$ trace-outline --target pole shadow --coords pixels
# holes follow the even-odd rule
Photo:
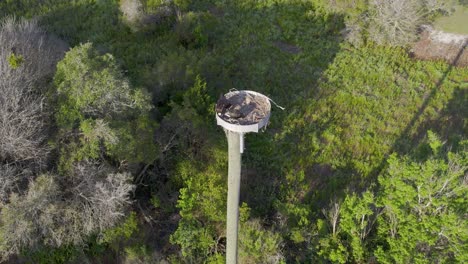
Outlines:
[[[417,122],[423,114],[431,101],[436,95],[452,70],[457,64],[463,53],[468,43],[466,40],[464,44],[460,49],[457,54],[457,55],[444,72],[442,76],[438,81],[435,86],[425,100],[411,120],[405,128],[399,137],[394,143],[376,168],[370,173],[371,179],[376,180],[385,168],[387,164],[387,160],[390,155],[395,152],[404,153],[408,153],[414,148],[418,145],[421,139],[426,132],[426,127],[423,126],[423,128],[415,137],[411,137],[411,134],[410,134]]]

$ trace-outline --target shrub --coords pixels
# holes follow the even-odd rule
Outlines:
[[[282,253],[282,240],[280,234],[265,229],[259,220],[250,220],[241,224],[239,234],[239,253],[240,263],[250,264],[251,263],[268,263],[270,264],[285,263],[284,257]]]
[[[24,57],[21,55],[16,55],[16,54],[12,52],[10,56],[8,57],[8,61],[12,69],[16,69],[21,66],[21,65],[24,61]]]
[[[175,32],[179,42],[184,46],[188,48],[200,48],[204,47],[209,44],[210,39],[214,38],[214,29],[216,25],[216,20],[213,15],[207,12],[188,12],[188,13],[181,15],[175,28]]]
[[[96,49],[94,49],[91,43],[86,43],[74,48],[68,52],[63,60],[59,62],[54,80],[57,90],[59,109],[57,116],[57,120],[60,126],[73,126],[74,122],[83,120],[86,118],[122,118],[136,115],[141,111],[148,111],[151,107],[149,103],[149,96],[137,89],[132,89],[128,80],[124,77],[113,56],[109,54],[100,55]]]
[[[86,43],[74,48],[66,54],[65,58],[59,62],[54,80],[57,97],[57,107],[56,118],[58,125],[62,130],[62,137],[72,134],[71,143],[62,147],[62,158],[61,167],[66,170],[70,167],[70,163],[88,158],[96,159],[107,150],[108,154],[120,161],[127,160],[138,162],[150,162],[155,159],[156,151],[153,139],[154,122],[149,118],[149,111],[152,107],[150,103],[150,96],[141,89],[133,89],[119,68],[113,56],[109,54],[100,55],[93,47],[91,43]],[[80,133],[74,133],[78,127]]]
[[[126,207],[130,202],[129,193],[135,187],[129,183],[131,176],[127,173],[116,173],[109,168],[91,163],[82,163],[74,165],[72,174],[65,177],[59,177],[49,174],[40,176],[30,183],[26,195],[13,194],[10,198],[10,202],[3,206],[0,216],[0,256],[5,259],[12,254],[17,254],[26,249],[33,252],[45,246],[55,248],[70,245],[81,247],[85,244],[88,237],[93,234],[100,234],[107,229],[113,227],[124,217]]]

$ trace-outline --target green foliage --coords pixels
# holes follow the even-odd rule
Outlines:
[[[184,10],[188,9],[189,5],[191,4],[192,0],[174,0],[174,2],[180,9]]]
[[[64,133],[79,126],[79,140],[62,148],[63,152],[61,166],[66,172],[72,162],[88,158],[95,159],[100,158],[103,145],[107,151],[107,154],[119,160],[126,160],[132,162],[152,162],[156,156],[156,145],[153,140],[153,132],[156,127],[155,122],[149,118],[148,112],[151,108],[148,95],[137,89],[132,89],[129,82],[118,67],[113,56],[109,54],[100,55],[90,42],[71,49],[58,65],[54,81],[58,98],[56,103],[58,108],[56,115],[57,123]]]
[[[323,6],[328,9],[336,12],[343,13],[346,17],[348,21],[356,19],[364,12],[368,9],[368,2],[365,0],[337,0],[333,1],[327,0],[314,0],[319,3],[317,5]]]
[[[150,108],[148,96],[144,94],[141,90],[132,90],[128,81],[123,75],[116,63],[113,56],[109,54],[101,55],[93,47],[91,43],[86,43],[74,48],[68,52],[65,57],[57,66],[57,71],[54,80],[56,86],[58,97],[59,111],[57,114],[57,121],[60,126],[65,127],[72,127],[76,121],[80,121],[86,118],[113,118],[117,117],[121,118],[130,117],[140,112],[148,111]],[[70,114],[64,109],[73,109],[76,114]]]
[[[374,201],[373,193],[365,192],[362,196],[352,195],[348,195],[342,203],[334,202],[328,212],[324,209],[324,214],[326,221],[319,219],[317,225],[319,232],[319,236],[316,247],[318,252],[317,254],[320,261],[330,260],[340,263],[362,263],[369,259],[368,246],[368,236],[372,229],[375,222]]]
[[[85,247],[84,252],[87,256],[96,257],[100,256],[101,255],[108,250],[109,246],[109,244],[101,242],[96,235],[91,235],[87,242],[87,246]]]
[[[463,183],[467,167],[466,149],[459,153],[445,153],[442,157],[434,156],[422,163],[415,163],[406,158],[399,158],[394,155],[390,157],[388,172],[378,179],[381,186],[377,203],[384,208],[384,216],[379,219],[378,232],[384,239],[384,244],[377,249],[376,254],[378,260],[384,263],[404,263],[411,262],[430,263],[435,261],[464,263],[468,258],[465,241],[468,237],[466,221],[463,220],[463,212],[467,207],[467,185]]]
[[[157,158],[158,152],[158,146],[154,138],[154,131],[159,125],[147,115],[141,115],[134,119],[129,121],[114,120],[110,125],[118,139],[118,143],[116,144],[111,141],[104,141],[104,145],[106,146],[107,150],[110,155],[119,159],[120,160],[125,160],[131,162],[138,162],[151,163]]]
[[[154,9],[156,9],[160,7],[165,5],[167,1],[165,0],[146,0],[145,3],[146,7],[151,10]]]
[[[138,225],[136,217],[137,217],[135,212],[131,212],[130,214],[124,222],[118,226],[107,230],[104,233],[102,238],[102,242],[107,243],[119,242],[121,240],[129,239],[130,237],[138,231]]]
[[[109,261],[107,256],[111,253],[120,256],[110,261],[116,261],[119,259],[127,263],[159,263],[153,258],[152,254],[154,245],[150,245],[146,244],[151,234],[148,234],[147,226],[145,226],[143,222],[140,221],[137,212],[133,211],[126,217],[126,219],[117,226],[104,231],[101,237],[97,237],[91,242],[93,242],[86,251],[86,255],[91,255],[99,261]]]
[[[326,181],[327,191],[335,189],[352,179],[366,186],[367,177],[375,177],[374,173],[381,166],[382,160],[389,151],[408,151],[414,146],[410,140],[412,136],[416,135],[421,124],[438,118],[438,112],[448,101],[452,93],[458,86],[457,82],[445,81],[436,86],[447,66],[443,64],[426,63],[413,61],[400,49],[371,46],[367,46],[360,49],[350,49],[340,53],[324,74],[317,97],[306,101],[300,104],[304,115],[299,118],[293,112],[287,119],[281,140],[288,141],[295,140],[297,144],[291,147],[295,148],[298,159],[290,164],[302,164],[290,173],[287,179],[292,183],[289,187],[297,188],[291,194],[299,192],[308,185],[298,184],[315,176],[312,172],[298,180],[301,170],[310,172],[310,166],[317,163],[335,175],[329,179],[321,176],[321,181]],[[448,73],[447,79],[457,79],[467,75],[463,70],[453,70]],[[437,98],[424,100],[424,93],[428,97],[431,92]],[[348,65],[355,65],[351,69]]]
[[[126,259],[132,261],[138,260],[142,260],[149,259],[150,257],[150,250],[148,247],[148,246],[141,244],[137,244],[135,245],[129,246],[124,248],[125,254],[126,252]]]
[[[440,140],[436,134],[431,131],[428,131],[428,137],[429,145],[434,155],[438,155],[441,147],[443,146],[443,144]]]
[[[198,262],[204,259],[215,251],[216,241],[216,233],[212,226],[208,225],[204,226],[196,220],[190,220],[182,219],[179,223],[177,230],[171,235],[170,242],[176,244],[180,246],[182,255],[188,259],[193,261]]]
[[[262,228],[262,224],[257,220],[253,220],[241,224],[239,238],[239,255],[242,263],[285,263],[281,250],[282,240],[280,234]]]
[[[136,212],[132,211],[120,224],[103,232],[101,237],[95,237],[90,239],[90,243],[86,253],[91,256],[98,257],[107,251],[112,251],[116,253],[124,252],[127,257],[132,260],[143,258],[146,256],[147,251],[146,247],[142,244],[141,237],[141,226],[138,221]]]
[[[180,198],[177,207],[180,208],[180,213],[182,217],[192,218],[193,217],[199,215],[205,219],[213,221],[225,221],[225,217],[224,214],[219,214],[219,211],[224,211],[226,204],[226,184],[221,169],[226,168],[223,162],[218,162],[216,167],[209,166],[206,170],[202,170],[198,169],[186,161],[185,163],[179,165],[178,172],[184,181],[186,186],[180,190]],[[219,157],[217,161],[226,161],[226,157]],[[221,155],[225,153],[224,151],[219,151],[213,155]]]
[[[348,195],[340,206],[337,221],[336,235],[326,230],[319,232],[318,249],[318,255],[322,261],[327,260],[342,263],[364,263],[374,255],[380,263],[431,263],[435,262],[454,263],[462,263],[467,260],[467,256],[464,242],[468,236],[467,227],[463,217],[466,206],[466,184],[463,183],[467,167],[466,148],[456,153],[447,152],[429,156],[423,163],[412,162],[409,156],[399,157],[393,154],[388,160],[389,166],[385,172],[379,176],[379,191],[374,195],[367,191],[360,196]],[[428,143],[432,145],[437,141],[435,134],[430,133],[431,138]],[[324,220],[319,220],[317,224],[319,230],[323,230]],[[331,218],[326,219],[332,224]],[[438,146],[444,145],[438,141]]]
[[[175,33],[177,37],[179,42],[184,46],[188,48],[200,48],[204,47],[209,44],[210,39],[216,37],[214,36],[216,24],[216,19],[210,13],[206,12],[200,13],[188,12],[182,16],[179,20],[177,25],[175,29]]]
[[[263,228],[262,224],[258,219],[248,220],[250,210],[244,202],[240,210],[239,244],[239,262],[244,263],[284,263],[284,257],[282,253],[282,246],[283,242],[279,233]]]
[[[173,112],[178,114],[179,118],[183,120],[190,120],[195,127],[200,127],[207,123],[215,113],[213,106],[215,102],[212,97],[208,94],[206,82],[197,74],[193,86],[184,92],[180,103],[173,103]]]
[[[50,247],[46,247],[42,248],[37,251],[29,252],[24,252],[20,255],[25,258],[29,260],[27,263],[48,264],[63,264],[72,262],[76,260],[80,255],[79,249],[76,246],[68,245],[57,248]]]
[[[9,57],[8,58],[8,62],[10,66],[12,69],[16,69],[21,66],[21,65],[24,61],[24,57],[21,55],[16,55],[15,53],[11,53]]]
[[[226,152],[209,145],[205,145],[201,150],[199,146],[188,146],[189,149],[182,150],[185,158],[179,161],[176,168],[176,177],[171,180],[182,185],[177,206],[180,210],[181,219],[178,224],[177,230],[171,237],[170,242],[179,245],[183,256],[185,260],[198,262],[205,261],[215,264],[220,258],[217,247],[220,234],[220,228],[224,226],[225,215],[218,212],[225,212],[227,191],[226,189],[225,174],[227,162]],[[189,129],[195,130],[189,140],[196,142],[201,135],[194,134],[202,132],[214,114],[212,98],[207,94],[207,87],[205,82],[197,75],[194,85],[184,93],[179,103],[172,103],[172,112],[170,118],[174,118],[180,125],[190,121]],[[204,152],[204,158],[211,162],[194,162],[192,153]],[[209,146],[209,149],[204,149]]]
[[[188,161],[179,163],[177,173],[183,182],[184,187],[180,189],[180,194],[177,206],[180,210],[180,214],[183,218],[179,221],[177,230],[171,236],[170,243],[179,245],[183,256],[188,260],[199,262],[209,257],[217,252],[217,244],[220,228],[225,225],[225,215],[218,212],[224,212],[226,207],[226,199],[227,193],[225,179],[223,175],[226,168],[226,156],[225,151],[216,150],[211,150],[210,160],[214,160],[207,166],[202,166],[199,164],[193,164]]]
[[[366,239],[372,228],[375,221],[374,211],[373,210],[374,198],[371,192],[366,192],[360,197],[352,195],[346,197],[340,209],[340,234],[345,237],[350,251],[352,252],[352,262],[362,263],[369,257],[365,255],[366,253]]]
[[[224,214],[219,214],[219,210],[224,212],[226,204],[226,196],[225,181],[223,177],[227,162],[225,152],[213,147],[212,142],[216,142],[216,136],[208,140],[205,139],[208,134],[212,134],[213,129],[208,126],[214,115],[213,105],[214,101],[208,93],[207,83],[198,75],[194,81],[192,86],[176,97],[170,105],[171,111],[161,123],[168,127],[173,127],[169,135],[165,135],[173,147],[171,154],[180,156],[174,166],[174,173],[170,179],[172,185],[181,187],[177,204],[182,218],[179,222],[177,230],[171,237],[170,242],[179,245],[183,254],[181,261],[217,261],[217,239],[221,228],[215,227],[224,225],[225,218]],[[163,206],[163,211],[168,211],[168,209]]]
[[[161,207],[161,201],[157,196],[153,195],[150,200],[152,206],[157,209]]]
[[[263,221],[242,218],[244,227],[243,257],[247,261],[265,263],[277,252],[283,252],[285,261],[301,263],[359,263],[377,261],[385,263],[434,262],[466,262],[462,242],[466,240],[460,215],[466,208],[463,192],[465,184],[454,170],[464,164],[460,150],[466,122],[464,112],[467,72],[464,68],[452,68],[441,62],[424,62],[411,59],[405,49],[367,44],[369,1],[362,0],[262,1],[243,0],[235,1],[146,1],[149,23],[140,31],[133,31],[123,22],[117,0],[36,1],[28,0],[0,1],[0,15],[13,14],[39,18],[43,25],[75,47],[59,67],[55,81],[59,97],[54,109],[60,132],[55,143],[59,157],[59,167],[64,176],[75,161],[86,159],[110,159],[110,163],[127,164],[121,161],[152,163],[148,173],[158,179],[158,183],[140,186],[136,197],[149,197],[144,190],[151,189],[154,207],[163,207],[154,214],[175,212],[162,198],[160,184],[170,186],[169,196],[176,197],[181,220],[176,224],[173,216],[160,219],[162,226],[178,226],[168,242],[167,236],[154,238],[161,244],[170,242],[180,247],[183,256],[170,262],[219,263],[224,262],[223,247],[227,152],[222,133],[213,123],[213,104],[218,95],[231,88],[255,90],[266,94],[286,108],[283,112],[274,109],[267,132],[247,136],[243,163],[242,199],[250,205],[242,208]],[[127,245],[117,245],[114,250],[146,262],[146,248],[140,240]],[[336,231],[332,231],[328,203],[336,200],[340,207]],[[342,34],[356,39],[357,47],[342,43]],[[148,115],[150,99],[145,90],[151,91],[155,116]],[[158,12],[167,7],[171,17],[163,20]],[[446,154],[447,142],[456,142],[452,154]],[[179,248],[164,245],[174,256]],[[417,203],[418,187],[424,204]],[[155,140],[167,147],[157,150]],[[434,132],[424,137],[423,132],[429,129]],[[429,143],[417,147],[422,138]],[[442,193],[438,193],[448,179]]]
[[[326,261],[328,260],[334,263],[349,263],[349,254],[348,250],[341,240],[337,237],[326,237],[320,239],[318,243],[318,249],[319,249],[317,253],[320,261]]]
[[[44,6],[43,1],[27,0],[8,0],[0,2],[0,18],[8,15],[12,15],[23,16],[29,18],[33,17],[35,15],[35,11],[45,8],[46,10],[48,6]],[[60,0],[49,0],[48,3],[51,6],[55,4],[58,4]]]

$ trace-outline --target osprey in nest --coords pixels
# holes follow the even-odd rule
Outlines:
[[[239,105],[232,104],[234,103],[228,98],[227,98],[222,94],[221,94],[217,102],[216,107],[216,112],[222,116],[226,116],[230,118],[236,119],[241,118],[246,116],[246,113],[244,113],[243,108]]]

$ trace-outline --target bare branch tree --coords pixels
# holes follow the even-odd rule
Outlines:
[[[143,9],[143,5],[140,0],[124,0],[120,1],[120,9],[126,22],[130,25],[133,26],[139,23],[143,19],[144,15]]]
[[[369,32],[371,39],[378,43],[389,43],[393,45],[404,45],[416,39],[416,31],[421,22],[421,15],[419,14],[420,4],[419,0],[373,0],[371,3],[372,11]]]
[[[17,169],[13,166],[6,164],[0,164],[0,202],[4,202],[8,199],[11,192],[15,185],[18,180],[17,173]]]
[[[447,0],[423,0],[424,11],[426,14],[430,14],[436,12],[438,12],[451,13],[455,3],[455,1]]]
[[[21,187],[29,180],[33,178],[33,172],[28,168],[23,168],[14,164],[0,164],[0,204],[8,201],[11,194],[14,192],[21,194],[28,191]]]
[[[63,56],[66,45],[56,39],[49,37],[40,29],[35,21],[18,20],[14,18],[7,18],[0,22],[0,161],[16,162],[33,161],[40,164],[48,153],[48,149],[44,142],[47,136],[46,130],[48,113],[44,102],[44,98],[41,94],[44,90],[46,83],[54,72],[57,61]]]
[[[132,176],[128,173],[113,173],[107,175],[106,179],[95,183],[93,194],[90,198],[90,200],[93,205],[93,213],[100,231],[115,225],[124,215],[123,209],[130,203],[129,198],[130,191],[133,191],[134,187],[130,182]]]
[[[69,200],[70,206],[75,208],[79,211],[83,212],[83,223],[85,223],[83,229],[86,233],[90,233],[98,231],[102,231],[116,224],[124,215],[124,209],[130,202],[129,194],[135,188],[131,183],[132,176],[128,173],[114,173],[111,169],[104,166],[89,162],[83,162],[75,165],[75,172],[72,177],[73,185],[73,199]]]
[[[90,162],[83,162],[75,165],[73,174],[60,177],[53,175],[43,175],[30,182],[27,193],[23,195],[13,194],[10,198],[9,203],[5,204],[0,212],[0,258],[6,259],[10,254],[16,254],[26,248],[33,250],[41,245],[57,247],[65,244],[82,245],[90,234],[100,234],[107,229],[116,225],[125,215],[126,206],[130,203],[129,195],[135,186],[130,183],[132,176],[127,173],[115,173],[110,168]]]
[[[338,229],[339,220],[340,212],[340,205],[337,201],[334,201],[330,202],[329,210],[322,209],[322,212],[325,217],[329,222],[329,223],[332,228],[332,235],[335,236],[339,230]]]
[[[129,194],[133,189],[130,173],[118,173],[109,167],[86,161],[76,164],[69,175],[59,177],[49,174],[35,178],[31,176],[37,173],[34,169],[43,165],[49,151],[45,142],[48,136],[49,115],[44,94],[47,84],[51,81],[57,61],[61,59],[67,46],[48,36],[37,25],[36,21],[17,20],[13,18],[8,18],[0,22],[0,206],[0,258],[5,258],[26,248],[33,250],[40,245],[59,246],[66,244],[81,245],[90,234],[98,234],[115,225],[124,215],[127,206],[130,202]],[[97,120],[95,129],[87,137],[103,137],[110,141],[115,140],[115,136],[103,120]],[[138,98],[132,98],[113,108],[131,107]],[[103,90],[104,103],[113,102]],[[16,188],[29,181],[29,188]],[[128,94],[115,93],[117,98],[124,97]]]
[[[114,226],[124,217],[127,205],[130,203],[130,193],[134,187],[130,182],[132,177],[127,173],[113,173],[110,168],[91,162],[83,162],[75,164],[73,174],[60,178],[60,186],[64,187],[61,192],[59,201],[49,208],[47,215],[44,213],[43,227],[49,226],[52,232],[48,232],[48,236],[44,237],[43,242],[48,245],[57,246],[64,244],[82,245],[87,237],[92,234],[99,234],[109,228]]]
[[[369,35],[372,40],[380,44],[387,43],[392,45],[403,46],[414,41],[417,37],[417,32],[422,23],[426,22],[429,16],[438,12],[450,12],[452,5],[452,1],[438,0],[374,0],[370,2],[370,8],[368,16],[369,20]]]

